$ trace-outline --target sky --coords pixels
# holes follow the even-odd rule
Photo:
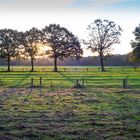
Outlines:
[[[107,19],[115,22],[116,24],[120,25],[123,30],[120,40],[122,40],[120,44],[112,46],[112,54],[123,54],[127,53],[131,51],[130,41],[134,38],[133,32],[136,26],[140,25],[140,0],[0,0],[0,29],[7,28],[16,29],[22,31],[28,30],[33,27],[36,27],[40,29],[44,28],[47,25],[54,23],[59,24],[64,27],[71,31],[80,39],[86,39],[88,35],[87,26],[95,20],[99,18],[103,20],[103,19]],[[84,48],[84,56],[94,55],[83,46]]]

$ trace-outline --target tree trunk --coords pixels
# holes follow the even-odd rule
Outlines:
[[[58,72],[57,65],[57,57],[55,57],[54,60],[54,72]]]
[[[7,71],[10,72],[11,71],[10,68],[10,63],[11,59],[10,61],[10,55],[8,55],[7,60],[7,64],[8,68]]]
[[[31,66],[32,66],[31,70],[33,73],[34,69],[34,60],[32,56],[31,58]]]
[[[136,73],[137,66],[135,63],[134,66],[135,71]]]
[[[100,59],[101,67],[101,71],[104,72],[105,71],[104,67],[104,63],[103,56],[104,55],[100,54]]]

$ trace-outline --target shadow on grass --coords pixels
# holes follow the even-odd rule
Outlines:
[[[27,79],[31,74],[31,72],[29,72],[29,73],[25,75],[26,76],[18,80],[17,79],[14,85],[13,83],[13,87],[16,87],[22,84],[26,78]]]
[[[73,80],[67,76],[62,73],[63,72],[58,72],[60,75],[70,82],[74,84],[75,84],[75,80]]]

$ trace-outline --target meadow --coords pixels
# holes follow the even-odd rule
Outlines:
[[[58,89],[55,91],[51,91],[48,89],[44,89],[41,95],[36,88],[32,92],[27,88],[1,88],[0,91],[0,139],[3,140],[139,140],[140,138],[140,89],[99,88],[95,88],[75,89],[71,88],[63,89]]]
[[[76,84],[77,80],[79,84],[86,86],[103,87],[122,87],[123,85],[123,79],[127,79],[127,85],[130,87],[139,87],[140,85],[140,68],[135,69],[132,67],[106,67],[106,72],[102,72],[100,71],[100,67],[58,67],[59,71],[60,72],[53,72],[53,67],[35,67],[35,72],[30,72],[30,67],[13,67],[11,68],[12,72],[6,72],[6,67],[1,67],[0,70],[0,83],[1,87],[31,87],[32,85],[35,87],[39,87],[40,85],[40,76],[41,78],[41,86],[45,88],[45,87],[49,87],[58,88],[58,87],[63,88],[68,87],[72,87]],[[33,78],[33,82],[31,84],[31,82],[32,77]]]
[[[4,71],[5,67],[0,67],[0,78],[0,140],[139,140],[140,138],[140,68],[135,69],[130,67],[107,67],[105,72],[100,71],[99,67],[59,67],[59,72],[52,72],[52,67],[36,67],[34,72],[27,71],[31,67],[13,67],[11,72]],[[127,87],[123,88],[123,79],[127,79]],[[75,87],[77,80],[82,87],[76,89]],[[42,80],[41,87],[40,86],[40,76]],[[33,77],[33,84],[31,81]]]

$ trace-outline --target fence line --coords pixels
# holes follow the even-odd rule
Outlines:
[[[88,72],[97,71],[101,71],[101,68],[99,67],[90,67],[92,68],[88,67],[82,67],[84,68],[80,67],[81,68],[77,67],[70,68],[66,67],[62,67],[64,68],[59,68],[57,69],[61,72],[81,72],[79,71]],[[118,71],[118,70],[123,72],[128,71],[136,71],[134,72],[140,71],[140,70],[139,66],[138,68],[130,67],[107,67],[104,69],[109,72]],[[16,68],[11,68],[11,71],[20,72],[28,72],[32,69],[28,68],[22,68],[14,67]],[[46,67],[42,68],[35,68],[37,67],[34,68],[36,72],[53,72],[53,68],[44,68]],[[7,68],[1,68],[0,66],[0,71],[4,72],[7,71]]]
[[[37,87],[41,88],[44,87],[48,87],[48,86],[52,87],[56,86],[57,87],[85,87],[89,86],[98,87],[120,87],[124,88],[131,87],[139,86],[140,88],[140,78],[126,78],[128,77],[120,78],[100,78],[91,78],[81,77],[73,79],[56,78],[52,78],[32,77],[26,78],[24,79],[20,77],[18,78],[11,78],[13,77],[7,78],[2,78],[1,76],[0,81],[0,86],[3,87],[29,87],[33,88]]]

